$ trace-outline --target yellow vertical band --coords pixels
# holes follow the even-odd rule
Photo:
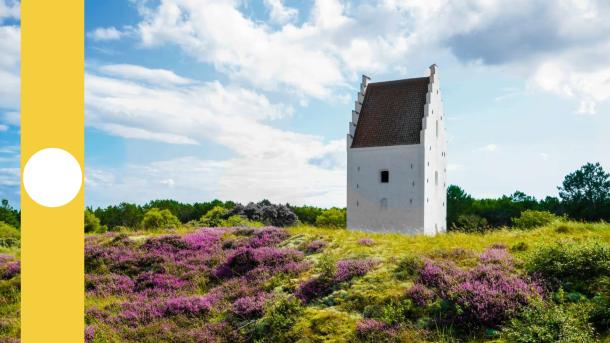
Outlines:
[[[45,148],[60,148],[72,154],[84,169],[84,0],[68,1],[29,0],[22,2],[22,120],[21,133],[22,137],[21,162],[22,171],[31,155]],[[84,342],[83,320],[84,294],[84,233],[83,228],[84,182],[78,195],[69,203],[60,207],[48,208],[35,203],[27,194],[22,182],[21,194],[22,222],[22,343],[52,342]]]

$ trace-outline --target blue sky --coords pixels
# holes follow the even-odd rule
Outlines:
[[[556,194],[564,176],[587,162],[599,162],[610,171],[610,134],[610,4],[604,1],[564,0],[558,2],[515,0],[414,1],[404,0],[353,1],[327,0],[195,1],[87,0],[85,14],[85,120],[85,204],[101,207],[123,201],[140,203],[159,198],[171,198],[186,202],[220,200],[286,202],[327,207],[345,205],[345,138],[362,73],[371,77],[373,82],[422,76],[425,69],[434,62],[439,66],[449,141],[449,182],[460,186],[476,197],[496,197],[519,190],[539,198]],[[19,145],[18,93],[0,83],[0,123],[2,148]],[[18,202],[18,151],[3,149],[0,156],[0,196]],[[19,31],[18,3],[0,1],[0,19],[4,36]],[[0,72],[19,77],[18,48],[11,53],[0,52]]]

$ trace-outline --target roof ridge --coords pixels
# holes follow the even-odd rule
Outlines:
[[[394,83],[398,83],[407,81],[416,80],[429,79],[429,77],[418,77],[416,78],[412,78],[396,80],[383,81],[377,82],[373,82],[369,83],[369,85],[382,84]]]

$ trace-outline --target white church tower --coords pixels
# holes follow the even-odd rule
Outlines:
[[[433,65],[426,70],[424,77],[384,82],[372,83],[370,77],[364,76],[352,116],[347,137],[347,229],[373,232],[434,235],[446,231],[447,147],[444,115],[437,66]]]

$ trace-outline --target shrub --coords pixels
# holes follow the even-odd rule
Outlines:
[[[460,231],[470,233],[483,232],[489,228],[488,221],[484,218],[474,214],[468,214],[466,215],[459,215],[457,221],[458,225],[453,224],[452,231]]]
[[[270,342],[291,341],[297,341],[292,339],[286,340],[286,336],[290,336],[289,331],[297,322],[304,312],[304,310],[299,299],[293,296],[281,297],[277,302],[268,308],[265,316],[256,323],[255,328],[255,335],[258,337]]]
[[[314,240],[306,246],[305,250],[309,253],[319,253],[323,251],[328,245],[328,243],[322,240]]]
[[[425,260],[422,267],[418,271],[418,283],[435,290],[436,294],[442,299],[444,304],[440,318],[440,322],[465,332],[472,330],[489,328],[493,329],[498,328],[507,320],[519,312],[528,304],[530,297],[543,294],[543,290],[537,283],[527,278],[515,275],[514,270],[513,259],[504,248],[495,247],[487,250],[483,253],[478,255],[480,262],[476,267],[465,269],[457,268],[453,263],[446,261]],[[424,294],[422,289],[422,295],[428,298],[429,294]]]
[[[511,218],[512,225],[517,228],[522,229],[532,229],[543,226],[547,225],[559,219],[557,216],[547,211],[541,211],[527,210],[522,212],[519,218]]]
[[[337,262],[336,266],[332,265],[332,259],[329,255],[325,255],[321,262],[322,273],[319,277],[310,279],[300,284],[294,295],[305,303],[309,302],[332,293],[334,285],[351,280],[354,277],[364,275],[380,262],[372,260],[360,260],[350,259]]]
[[[539,298],[534,298],[530,305],[524,309],[522,313],[516,318],[512,319],[507,327],[503,330],[503,334],[510,342],[523,343],[553,343],[557,342],[568,343],[595,342],[593,327],[588,322],[589,316],[587,310],[582,304],[576,303],[557,304],[553,303],[546,303]]]
[[[239,215],[246,218],[251,221],[257,221],[269,225],[280,227],[286,227],[295,225],[298,220],[297,216],[293,213],[291,209],[284,205],[278,205],[272,204],[267,201],[257,204],[252,202],[245,206],[238,204],[230,210],[230,215]]]
[[[585,290],[586,286],[593,283],[599,276],[610,275],[610,245],[596,238],[591,238],[584,241],[580,241],[564,240],[549,244],[542,244],[532,253],[528,262],[528,266],[531,270],[539,273],[548,279],[562,282],[566,287],[566,283],[571,284],[575,290]]]
[[[227,209],[221,206],[216,206],[201,217],[200,221],[203,226],[212,227],[218,227],[221,220],[226,217],[230,213]]]
[[[221,219],[216,222],[216,226],[221,227],[263,227],[264,225],[263,223],[255,221],[251,221],[239,215],[233,215],[226,219]]]
[[[180,226],[181,224],[177,217],[172,214],[168,209],[160,210],[157,208],[153,208],[146,212],[142,221],[142,228],[149,230],[153,230],[163,228],[174,228]]]
[[[321,227],[344,228],[346,228],[346,209],[331,208],[322,212],[322,214],[317,217],[315,222],[316,226]]]
[[[20,231],[14,227],[4,222],[0,221],[0,239],[20,239]]]
[[[87,233],[104,233],[108,231],[108,229],[106,225],[100,225],[100,221],[92,212],[87,209],[84,213],[84,232]]]
[[[356,336],[365,342],[399,342],[399,336],[400,326],[395,325],[391,325],[385,322],[373,319],[363,319],[357,323]]]

